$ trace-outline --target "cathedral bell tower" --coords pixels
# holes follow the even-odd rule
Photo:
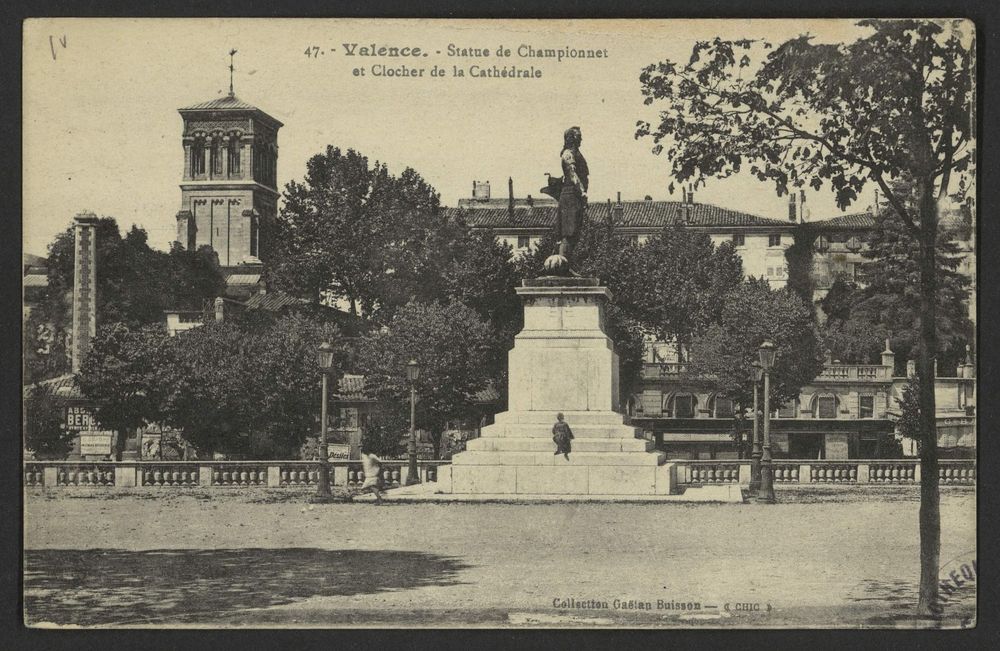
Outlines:
[[[177,215],[177,240],[185,249],[192,250],[208,244],[218,254],[220,265],[225,268],[259,264],[261,222],[275,219],[278,194],[276,179],[278,150],[277,135],[282,123],[258,108],[234,96],[231,80],[229,95],[179,109],[183,122],[184,167],[181,187],[181,209]]]

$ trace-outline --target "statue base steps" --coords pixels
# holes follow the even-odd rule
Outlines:
[[[495,423],[482,429],[481,437],[467,442],[466,451],[453,456],[448,478],[439,479],[438,492],[471,496],[494,495],[654,496],[671,494],[671,468],[665,465],[665,453],[654,451],[652,442],[637,437],[638,429],[628,425],[618,409],[618,359],[611,341],[604,332],[604,312],[610,293],[594,278],[539,278],[516,289],[524,301],[524,329],[516,336],[514,348],[509,352],[509,411],[495,415]],[[558,412],[562,412],[574,435],[568,460],[556,451],[551,432]]]

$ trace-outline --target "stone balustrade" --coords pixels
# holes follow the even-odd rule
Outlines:
[[[26,488],[41,487],[212,487],[261,487],[280,488],[315,487],[318,481],[318,461],[273,461],[101,462],[31,461],[24,463],[23,481]],[[883,460],[782,460],[773,462],[775,484],[870,484],[915,485],[920,483],[920,461],[915,459]],[[737,460],[667,460],[675,466],[676,481],[678,485],[748,484],[750,476],[750,459]],[[939,477],[941,485],[975,485],[977,473],[976,460],[948,460],[939,461]],[[346,460],[330,461],[331,485],[355,488],[363,484],[366,477],[359,462]],[[407,461],[386,461],[382,468],[384,487],[391,488],[404,485],[407,477]],[[423,482],[436,482],[439,466],[451,464],[445,460],[420,460],[417,465]]]
[[[732,484],[743,483],[742,480],[749,477],[749,469],[742,471],[741,466],[744,462],[739,460],[729,461],[690,460],[676,462],[682,471],[678,475],[678,484]]]
[[[826,364],[817,378],[826,381],[892,381],[892,367],[879,365],[837,364]]]
[[[316,487],[319,475],[319,461],[186,461],[164,462],[155,461],[121,462],[29,461],[24,463],[23,481],[25,487],[70,487],[74,486],[131,487],[174,487],[233,488],[262,487],[279,488]],[[360,487],[366,477],[359,461],[333,460],[330,464],[331,484],[335,486]],[[408,466],[405,460],[386,461],[382,468],[383,487],[392,488],[406,484]],[[418,460],[418,470],[424,482],[436,482],[438,466],[451,464],[446,460]]]
[[[915,485],[920,483],[920,462],[916,459],[876,460],[782,460],[773,461],[774,480],[776,484],[874,484]],[[675,466],[676,482],[681,485],[732,483],[748,484],[750,479],[750,459],[729,461],[710,460],[667,460]],[[976,480],[976,461],[971,459],[949,459],[939,461],[939,476],[941,485],[974,485]]]

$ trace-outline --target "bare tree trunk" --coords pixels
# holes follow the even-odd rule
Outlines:
[[[918,612],[922,616],[934,616],[940,613],[938,573],[940,566],[940,504],[935,395],[935,357],[937,349],[936,324],[937,290],[936,265],[937,206],[934,199],[933,184],[925,182],[921,188],[920,205],[920,322],[919,373],[921,379],[919,396],[920,410],[920,450],[921,474],[919,522],[920,536],[920,578]]]

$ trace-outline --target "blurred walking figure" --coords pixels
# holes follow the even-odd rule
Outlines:
[[[553,440],[556,445],[555,455],[562,454],[568,460],[568,455],[571,450],[571,441],[574,437],[569,425],[564,421],[564,413],[557,413],[557,421],[552,428],[553,436]]]
[[[383,485],[382,472],[382,460],[373,453],[368,450],[363,450],[361,458],[365,479],[358,493],[372,492],[375,495],[377,504],[382,504],[382,499],[381,490]]]

